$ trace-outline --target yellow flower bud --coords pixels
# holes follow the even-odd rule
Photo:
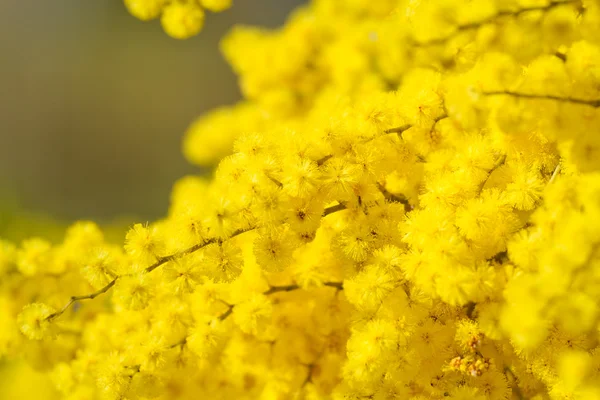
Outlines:
[[[203,27],[205,15],[203,9],[193,2],[189,2],[173,1],[164,8],[161,18],[161,23],[164,30],[169,36],[178,39],[187,39],[199,33]]]
[[[124,0],[125,5],[130,13],[135,17],[141,20],[146,21],[157,18],[160,14],[167,0]]]

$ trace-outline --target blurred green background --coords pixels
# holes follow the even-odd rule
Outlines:
[[[102,222],[111,221],[120,216],[139,221],[154,220],[166,212],[171,186],[177,178],[189,173],[203,173],[200,169],[187,164],[181,153],[181,138],[188,124],[199,115],[217,106],[236,102],[240,97],[235,77],[218,50],[219,39],[236,23],[275,27],[282,24],[287,14],[304,1],[298,0],[234,0],[233,8],[224,13],[207,15],[205,28],[198,37],[185,41],[178,41],[165,36],[158,21],[143,23],[129,15],[120,0],[0,0],[0,194],[0,231],[18,213],[46,214],[63,221],[90,219]],[[34,226],[26,234],[36,233]]]

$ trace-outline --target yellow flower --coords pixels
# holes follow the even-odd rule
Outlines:
[[[125,5],[130,13],[137,18],[144,21],[150,20],[158,17],[168,0],[124,0]]]
[[[157,228],[155,227],[148,227],[138,223],[133,226],[127,233],[124,246],[127,253],[143,265],[146,265],[156,261],[159,257],[163,255],[164,247],[164,242]]]
[[[243,100],[199,118],[189,126],[182,149],[192,163],[215,170],[200,177],[185,177],[174,186],[168,215],[151,225],[135,224],[127,233],[123,251],[106,242],[101,230],[91,222],[75,223],[57,244],[35,237],[16,246],[0,241],[0,357],[22,357],[43,371],[52,370],[56,385],[65,399],[282,399],[485,399],[600,398],[598,319],[600,299],[600,51],[600,5],[599,1],[479,0],[315,0],[293,13],[281,29],[237,27],[222,41],[222,51],[238,78]],[[124,0],[129,12],[143,20],[159,17],[167,34],[186,39],[201,31],[206,11],[222,11],[230,6],[231,0]],[[65,305],[58,325],[54,309],[41,303],[30,304],[17,316],[16,310],[31,301]]]
[[[26,305],[18,316],[17,321],[21,331],[27,338],[34,340],[42,340],[51,328],[51,322],[47,319],[56,312],[54,309],[47,305],[42,303],[31,303],[33,304]]]
[[[201,7],[194,2],[188,1],[184,2],[177,0],[171,2],[164,7],[161,18],[161,23],[164,30],[169,36],[178,39],[186,39],[196,35],[200,32],[204,24],[205,13]]]
[[[266,296],[258,294],[253,294],[248,300],[240,304],[236,305],[233,311],[233,320],[245,334],[257,335],[260,331],[264,330],[266,326],[270,321],[273,307],[271,301]]]
[[[262,233],[255,239],[253,247],[257,264],[266,271],[280,271],[289,267],[293,259],[292,256],[294,251],[298,246],[298,241],[294,234],[285,227],[268,229]]]
[[[32,238],[23,242],[17,253],[17,266],[20,272],[28,276],[32,276],[45,271],[48,268],[51,261],[52,253],[51,244],[46,240],[39,238]]]

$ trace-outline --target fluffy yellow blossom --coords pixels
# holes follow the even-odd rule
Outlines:
[[[81,273],[84,277],[94,288],[98,289],[104,286],[117,276],[117,272],[115,267],[119,260],[120,255],[118,249],[107,247],[98,247],[91,252],[81,269]]]
[[[137,310],[145,309],[147,307],[152,296],[153,287],[151,285],[149,277],[143,274],[138,273],[131,276],[127,276],[119,279],[118,283],[115,286],[114,302],[126,309]]]
[[[164,242],[157,227],[148,227],[141,224],[136,224],[128,232],[125,239],[125,249],[128,254],[143,265],[149,264],[155,261],[161,256],[163,255],[164,247]]]
[[[33,304],[26,305],[18,316],[17,321],[23,334],[30,339],[37,340],[41,340],[51,327],[51,322],[47,319],[56,311],[48,305],[41,303],[33,303]]]
[[[382,302],[392,291],[399,283],[392,275],[381,268],[374,266],[367,266],[364,270],[351,279],[344,282],[345,295],[351,303],[362,309],[371,310],[376,310],[380,306]]]
[[[17,254],[17,266],[20,272],[25,275],[32,276],[44,272],[44,270],[48,268],[48,264],[51,262],[52,253],[51,244],[45,240],[40,238],[34,238],[25,240]]]
[[[219,350],[225,343],[227,336],[222,323],[214,319],[210,321],[199,321],[192,331],[187,340],[190,350],[202,359],[209,357]]]
[[[243,100],[196,119],[186,133],[182,151],[190,162],[213,170],[204,176],[187,176],[174,185],[169,212],[160,222],[134,225],[127,233],[124,247],[109,242],[93,222],[78,222],[55,244],[38,237],[16,244],[0,241],[0,356],[22,358],[41,371],[48,371],[64,399],[374,399],[600,399],[600,224],[600,13],[598,1],[474,0],[468,2],[395,0],[314,0],[297,10],[281,28],[235,27],[220,47],[239,79]],[[201,30],[205,11],[222,11],[230,6],[229,0],[125,0],[129,12],[143,20],[160,17],[166,33],[183,40]]]
[[[280,271],[286,269],[291,263],[293,259],[292,257],[294,250],[298,247],[297,240],[292,233],[285,227],[269,229],[257,237],[253,245],[254,253],[257,264],[267,271]]]
[[[260,330],[264,330],[266,324],[271,316],[272,310],[272,305],[270,300],[264,295],[252,295],[248,300],[236,306],[233,312],[233,319],[237,326],[238,325],[242,332],[254,335],[258,334]]]

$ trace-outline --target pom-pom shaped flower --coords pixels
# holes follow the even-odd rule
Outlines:
[[[51,307],[42,303],[31,303],[33,304],[26,305],[18,316],[17,321],[21,331],[27,338],[34,340],[42,340],[52,326],[48,318],[54,314],[55,310]]]
[[[233,311],[233,320],[245,334],[257,335],[260,329],[264,329],[271,317],[273,308],[270,299],[261,294],[254,294],[246,301],[236,306]]]
[[[148,227],[138,223],[133,226],[128,232],[125,239],[125,251],[136,261],[143,265],[149,264],[157,260],[164,253],[164,243],[156,227]]]

